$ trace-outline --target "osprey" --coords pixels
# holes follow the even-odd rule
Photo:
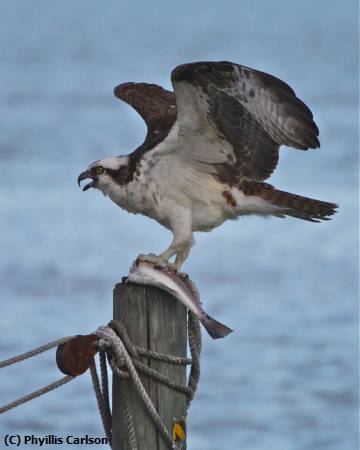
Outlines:
[[[144,143],[130,155],[112,157],[94,162],[78,178],[78,183],[87,178],[93,180],[82,189],[97,188],[119,206],[132,213],[146,215],[172,231],[173,239],[169,248],[159,255],[139,255],[140,259],[160,265],[179,269],[187,257],[193,243],[193,232],[211,230],[227,220],[250,214],[281,217],[290,216],[312,222],[327,220],[335,212],[336,204],[316,200],[278,190],[264,181],[272,174],[278,163],[280,146],[284,145],[303,150],[319,147],[318,130],[310,110],[287,84],[272,75],[229,62],[198,62],[177,66],[170,75],[174,92],[168,91],[157,85],[144,83],[124,83],[114,89],[115,96],[131,105],[145,120],[148,130]],[[168,261],[172,256],[176,257],[174,266]]]

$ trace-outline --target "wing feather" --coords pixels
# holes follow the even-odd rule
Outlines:
[[[153,150],[158,152],[169,151],[169,147],[175,152],[174,156],[183,160],[188,168],[190,163],[196,171],[216,175],[230,183],[236,183],[243,178],[263,180],[269,177],[277,166],[280,146],[285,145],[304,150],[319,147],[318,130],[310,110],[296,95],[291,87],[276,77],[253,69],[228,62],[200,62],[177,66],[172,73],[172,81],[175,93],[166,90],[157,85],[142,83],[124,83],[114,89],[115,96],[131,105],[145,120],[148,130],[144,143],[130,155],[133,172],[144,153]]]
[[[168,91],[157,85],[144,83],[135,83],[129,82],[118,85],[114,90],[114,95],[118,98],[126,102],[136,110],[144,120],[148,129],[144,143],[132,154],[132,160],[134,166],[145,152],[153,148],[165,139],[176,120],[176,101],[174,92]]]
[[[276,167],[278,161],[280,144],[304,150],[319,147],[318,130],[310,110],[295,94],[291,87],[274,76],[246,67],[227,62],[201,62],[178,66],[172,73],[172,81],[176,95],[177,109],[177,118],[179,125],[179,135],[193,136],[197,133],[207,134],[209,142],[215,139],[219,145],[208,145],[208,156],[200,144],[200,150],[194,147],[192,157],[197,160],[203,158],[204,162],[220,164],[219,172],[231,179],[245,177],[261,180],[268,178]],[[231,148],[226,148],[225,142],[230,144]]]

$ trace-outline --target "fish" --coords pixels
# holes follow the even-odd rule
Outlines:
[[[184,304],[187,308],[195,314],[210,336],[214,339],[222,338],[234,331],[208,315],[203,308],[199,292],[194,283],[187,274],[179,272],[175,272],[146,261],[136,260],[132,265],[128,276],[124,282],[131,283],[154,286],[159,288],[169,293]]]

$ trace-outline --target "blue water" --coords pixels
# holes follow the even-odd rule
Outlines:
[[[127,273],[131,261],[139,252],[161,252],[170,242],[170,233],[148,219],[126,214],[95,191],[83,194],[76,184],[76,177],[92,161],[109,155],[129,152],[142,142],[146,128],[134,111],[111,96],[114,85],[129,80],[154,82],[170,88],[169,73],[179,63],[201,60],[231,60],[275,74],[293,86],[300,97],[310,105],[320,129],[321,150],[305,152],[283,148],[278,169],[270,181],[278,188],[341,204],[335,220],[318,225],[290,219],[248,218],[226,224],[209,234],[197,234],[197,244],[184,268],[199,286],[207,312],[235,329],[235,333],[219,343],[204,336],[201,386],[190,410],[188,448],[196,450],[349,450],[357,449],[357,144],[357,1],[236,1],[128,2],[84,0],[57,2],[14,0],[0,3],[0,170],[0,298],[0,360],[64,335],[91,332],[112,317],[112,285]],[[66,436],[70,434],[104,436],[88,373],[55,392],[0,417],[0,440],[4,433]],[[58,378],[53,352],[0,372],[0,405]]]

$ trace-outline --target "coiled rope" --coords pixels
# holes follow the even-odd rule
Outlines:
[[[96,333],[99,337],[100,361],[102,384],[101,388],[95,364],[92,364],[90,368],[99,409],[106,435],[110,444],[112,440],[111,417],[109,406],[106,365],[104,363],[106,354],[109,364],[115,375],[125,381],[120,384],[121,396],[127,428],[127,434],[129,450],[138,450],[133,417],[128,398],[128,392],[126,388],[126,382],[130,379],[159,433],[166,443],[169,449],[178,449],[171,436],[165,426],[146,390],[139,376],[139,372],[148,376],[184,394],[187,398],[186,409],[188,409],[195,394],[200,376],[201,333],[199,322],[195,315],[189,310],[188,315],[188,332],[189,346],[192,359],[178,357],[170,355],[166,355],[134,346],[130,339],[122,322],[118,320],[111,321],[107,327],[100,327]],[[137,358],[141,355],[175,364],[185,365],[192,363],[187,387],[182,385],[143,364]]]
[[[128,397],[128,383],[132,382],[138,394],[158,431],[166,443],[169,449],[174,450],[178,449],[172,438],[171,434],[165,426],[145,388],[138,374],[146,375],[182,393],[187,396],[186,409],[187,411],[197,389],[200,376],[201,332],[199,321],[192,312],[188,310],[188,336],[191,359],[161,353],[135,346],[130,339],[123,323],[118,320],[112,320],[108,326],[99,327],[95,334],[99,337],[98,346],[99,350],[100,382],[94,358],[91,359],[90,370],[94,389],[104,430],[110,446],[112,446],[112,415],[110,407],[108,383],[107,361],[114,375],[121,378],[120,394],[123,405],[127,430],[127,435],[129,450],[138,450],[134,421]],[[184,365],[191,364],[191,368],[187,386],[182,385],[142,363],[138,358],[143,356],[174,364]],[[59,380],[1,407],[0,413],[4,413],[24,403],[62,386],[76,377],[68,375]],[[10,359],[0,362],[0,369],[30,358],[50,349],[65,343],[75,337],[71,336],[56,340]]]

